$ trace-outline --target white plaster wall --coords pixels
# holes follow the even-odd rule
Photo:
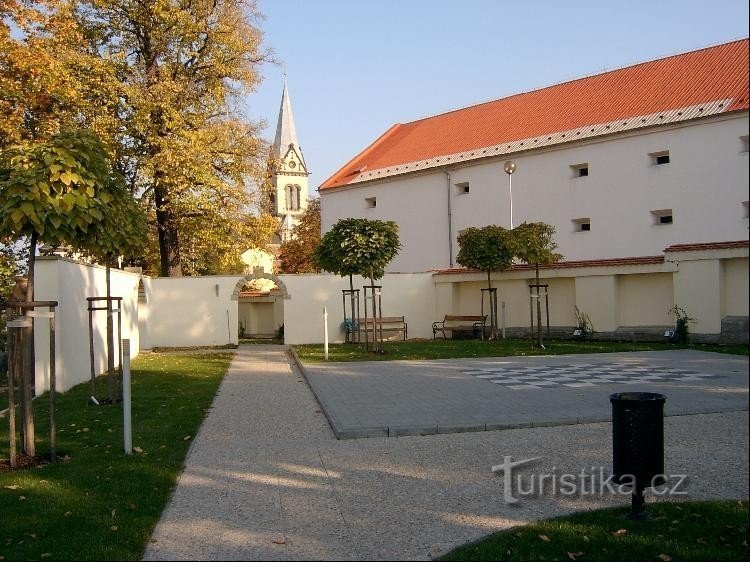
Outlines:
[[[283,302],[283,298],[280,296],[263,299],[250,301],[239,301],[239,322],[245,327],[245,337],[260,335],[274,335],[283,321],[283,316],[277,323],[277,317],[276,310],[279,302]]]
[[[37,258],[35,273],[35,300],[58,300],[56,323],[56,368],[57,390],[61,392],[90,379],[89,338],[87,297],[106,296],[105,268],[98,266],[78,263],[54,256]],[[122,337],[131,339],[131,357],[137,356],[139,348],[138,312],[138,274],[111,269],[111,295],[122,297]],[[40,393],[49,389],[49,339],[48,320],[37,318],[35,332],[36,376],[36,392]],[[106,370],[106,311],[95,312],[94,327],[95,373],[100,374]],[[114,315],[115,338],[117,334],[117,316]],[[119,366],[119,357],[115,356],[115,364]]]
[[[329,337],[331,342],[343,342],[345,333],[340,329],[343,322],[342,290],[350,288],[348,279],[332,275],[303,274],[299,275],[279,275],[280,280],[285,284],[291,298],[284,301],[285,344],[323,343],[323,309],[327,307]],[[405,316],[410,338],[432,338],[432,322],[436,320],[435,293],[431,273],[417,274],[389,274],[375,283],[382,285],[382,316]],[[354,287],[360,289],[370,282],[355,276]],[[363,316],[364,294],[360,292],[360,311]]]
[[[722,297],[722,311],[721,316],[747,316],[749,312],[748,266],[748,258],[733,258],[722,260],[722,265],[723,271],[722,276],[723,280]]]
[[[617,295],[618,326],[658,326],[674,324],[674,317],[669,315],[669,309],[674,305],[673,282],[673,273],[655,273],[653,274],[635,274],[618,276]]]
[[[721,328],[721,305],[722,301],[721,290],[723,285],[721,264],[719,259],[697,259],[693,261],[682,260],[674,277],[674,290],[675,304],[684,309],[688,316],[695,319],[695,323],[690,325],[690,331],[696,333],[719,333]]]
[[[149,347],[181,347],[238,344],[238,300],[232,300],[232,295],[238,282],[245,279],[241,274],[231,276],[217,276],[170,278],[144,278],[150,310]]]
[[[581,276],[575,278],[575,303],[582,314],[588,315],[594,330],[603,331],[615,331],[618,326],[618,290],[617,275],[600,275],[598,276]]]
[[[740,136],[748,134],[747,112],[667,128],[611,137],[607,140],[587,141],[512,156],[518,167],[513,177],[514,225],[527,221],[543,221],[555,226],[560,252],[569,260],[658,255],[670,244],[747,239],[747,221],[742,203],[748,199],[748,153],[741,151]],[[340,218],[361,217],[394,220],[399,224],[403,248],[388,270],[414,272],[449,266],[446,174],[440,170],[413,177],[396,177],[348,188],[321,190],[322,226],[324,233]],[[507,157],[451,169],[453,256],[459,251],[454,239],[462,228],[492,224],[509,226],[508,176],[502,170]],[[650,210],[673,209],[674,224],[655,226]],[[649,153],[670,150],[671,163],[659,166],[652,165]],[[574,232],[573,218],[591,218],[591,232]],[[589,163],[589,177],[575,178],[570,165]],[[470,182],[470,193],[461,195],[454,184]],[[377,197],[377,208],[367,208],[366,197]]]
[[[327,232],[338,219],[351,217],[397,221],[399,228],[399,237],[403,247],[388,268],[388,272],[415,272],[426,271],[432,268],[446,266],[448,262],[447,181],[446,176],[442,171],[427,175],[374,184],[363,185],[354,189],[320,191],[322,232]],[[376,197],[378,206],[372,208],[367,206],[365,198]]]

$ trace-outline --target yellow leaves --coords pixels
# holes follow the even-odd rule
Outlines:
[[[567,555],[569,559],[574,561],[583,556],[585,552],[566,552]]]
[[[59,178],[66,186],[70,186],[73,183],[77,183],[80,178],[77,174],[67,171],[60,174]]]
[[[664,562],[671,562],[672,558],[672,557],[663,553],[658,555],[658,558]]]
[[[537,536],[539,537],[539,539],[547,543],[551,542],[551,540],[547,535],[541,534]]]
[[[622,528],[612,533],[613,536],[615,537],[619,537],[623,536],[627,534],[627,529]]]

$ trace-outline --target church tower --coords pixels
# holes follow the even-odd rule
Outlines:
[[[269,160],[270,183],[266,201],[268,212],[282,220],[279,234],[280,242],[288,241],[292,230],[307,207],[309,173],[300,147],[298,143],[293,115],[286,82],[285,80],[274,143],[271,149]]]

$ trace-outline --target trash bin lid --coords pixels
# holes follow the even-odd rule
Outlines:
[[[615,393],[610,395],[610,402],[617,402],[625,401],[629,402],[639,402],[658,401],[663,402],[666,400],[666,396],[658,393],[638,392],[625,392],[621,393]]]

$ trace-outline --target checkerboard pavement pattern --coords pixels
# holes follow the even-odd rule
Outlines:
[[[561,386],[573,388],[590,387],[603,384],[614,384],[637,385],[691,381],[703,381],[722,377],[721,375],[705,373],[689,369],[636,365],[628,363],[606,363],[602,364],[550,365],[497,367],[478,368],[461,372],[513,390],[541,389]]]

